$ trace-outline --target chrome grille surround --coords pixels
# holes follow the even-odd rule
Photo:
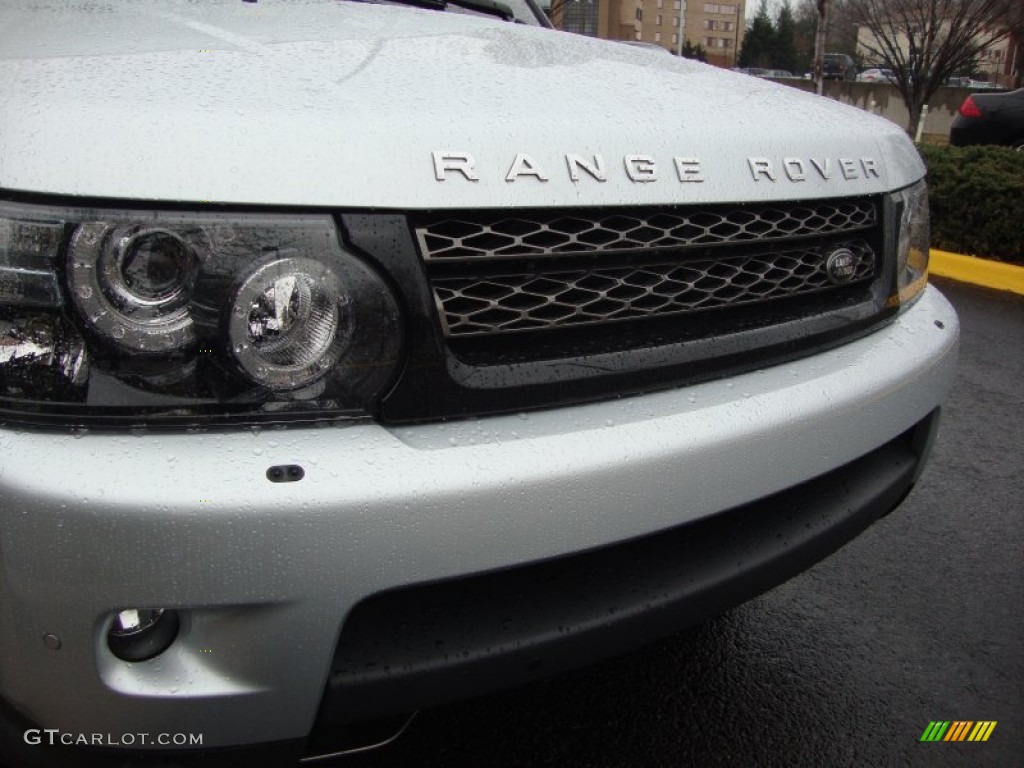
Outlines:
[[[806,294],[834,287],[824,267],[829,253],[836,247],[848,247],[856,257],[855,272],[848,285],[870,279],[876,272],[876,256],[868,244],[861,240],[838,242],[828,248],[805,247],[722,258],[686,259],[634,266],[506,273],[476,277],[437,277],[431,281],[445,336],[458,337],[555,328],[689,312],[708,308],[749,304],[797,294]]]
[[[417,243],[425,262],[606,253],[620,251],[687,248],[695,246],[774,241],[798,237],[837,235],[865,229],[877,224],[876,206],[871,200],[859,198],[785,204],[655,209],[590,216],[563,212],[543,213],[529,212],[513,215],[493,217],[493,221],[482,221],[473,217],[442,218],[414,228]]]

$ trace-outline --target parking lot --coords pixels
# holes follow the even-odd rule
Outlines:
[[[958,309],[963,327],[961,363],[932,460],[912,495],[900,509],[829,559],[764,596],[689,633],[583,671],[506,693],[420,713],[403,738],[388,748],[345,759],[346,766],[443,765],[896,765],[1005,766],[1019,764],[1024,742],[1024,516],[1021,451],[1024,430],[1024,297],[935,280]],[[932,720],[994,720],[998,723],[987,743],[920,743],[921,734]]]

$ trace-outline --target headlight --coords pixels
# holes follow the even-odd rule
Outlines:
[[[930,242],[930,224],[927,186],[923,181],[895,193],[891,196],[899,223],[899,230],[897,238],[896,283],[899,304],[903,306],[908,305],[923,292],[927,282],[927,277]]]
[[[0,202],[0,418],[31,423],[101,424],[106,426],[171,423],[240,423],[369,415],[397,370],[401,331],[397,302],[379,274],[340,245],[334,221],[328,216],[247,215],[62,209]]]

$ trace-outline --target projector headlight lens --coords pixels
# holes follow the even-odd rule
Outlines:
[[[194,253],[180,235],[167,230],[158,229],[142,231],[125,238],[120,245],[118,269],[110,275],[137,301],[166,304],[186,296],[197,266]]]

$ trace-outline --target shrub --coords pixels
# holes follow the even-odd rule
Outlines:
[[[1001,147],[980,146],[960,148],[945,146],[921,145],[919,149],[928,169],[932,239],[932,247],[943,250],[1024,264],[1024,153]]]

